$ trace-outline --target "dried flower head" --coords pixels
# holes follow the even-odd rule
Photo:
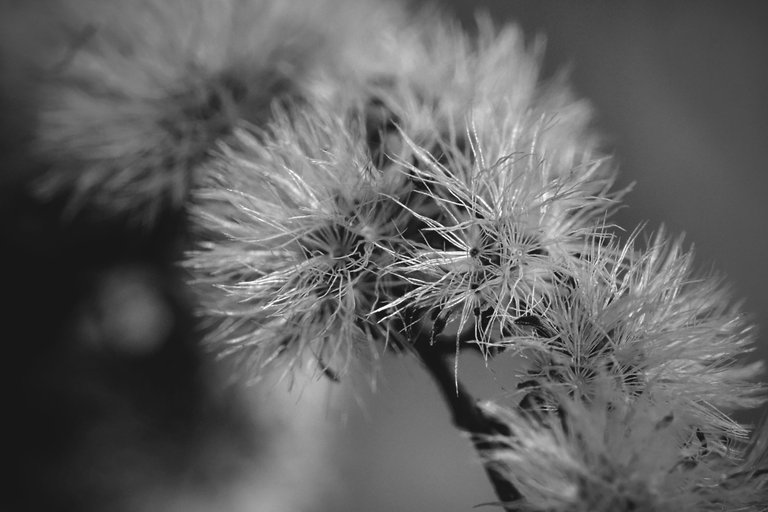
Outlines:
[[[539,49],[528,50],[515,26],[497,30],[484,18],[479,25],[480,36],[474,40],[447,22],[437,23],[431,17],[429,22],[401,28],[392,50],[401,58],[394,64],[384,57],[382,68],[364,83],[363,102],[367,96],[367,141],[374,166],[400,174],[413,191],[402,204],[415,220],[403,235],[405,246],[399,247],[389,271],[410,284],[403,293],[380,307],[386,317],[426,317],[435,337],[445,333],[478,341],[483,349],[514,327],[515,320],[546,308],[558,273],[593,234],[595,222],[607,214],[619,194],[611,192],[613,169],[597,148],[597,140],[587,128],[591,113],[585,103],[574,101],[561,79],[546,87],[539,82]]]
[[[532,349],[532,359],[524,378],[538,382],[562,382],[572,392],[588,397],[594,393],[594,380],[605,371],[616,378],[616,385],[629,394],[642,394],[648,385],[673,397],[697,423],[712,449],[725,455],[732,440],[746,437],[748,431],[727,416],[730,411],[758,406],[764,401],[764,387],[754,381],[763,368],[760,363],[743,364],[737,357],[753,348],[751,330],[719,281],[711,276],[693,277],[692,252],[683,250],[681,240],[670,240],[661,230],[645,251],[635,250],[634,239],[623,245],[616,242],[589,245],[567,275],[546,314],[538,318],[534,335],[523,340],[510,337],[508,343],[517,346],[526,344]]]
[[[548,391],[556,404],[558,413],[540,412],[533,414],[486,403],[484,410],[509,427],[509,435],[492,437],[484,461],[503,473],[523,496],[518,503],[509,504],[514,510],[529,511],[609,512],[636,511],[656,512],[731,511],[762,511],[768,497],[764,484],[758,477],[743,477],[743,465],[709,451],[703,446],[696,424],[673,396],[648,388],[639,396],[626,395],[611,378],[601,378],[590,400],[575,396],[556,386],[548,386]]]
[[[585,241],[594,235],[593,219],[611,204],[607,190],[610,180],[602,176],[599,162],[564,176],[549,175],[544,164],[533,166],[532,159],[546,160],[546,156],[509,153],[489,155],[477,134],[470,134],[472,151],[468,154],[455,150],[442,162],[418,147],[412,146],[418,163],[404,165],[419,193],[430,200],[414,208],[404,205],[423,227],[418,236],[408,240],[409,250],[395,261],[391,270],[413,285],[407,293],[386,306],[398,313],[403,306],[432,312],[435,316],[456,322],[459,335],[468,326],[474,325],[473,339],[485,345],[496,342],[512,328],[514,321],[522,317],[543,314],[557,292],[559,276],[570,266],[569,260],[577,257]]]
[[[133,2],[75,0],[62,5],[59,27],[60,47],[42,72],[40,119],[37,146],[51,168],[35,187],[43,197],[64,197],[72,213],[86,210],[150,225],[161,211],[180,208],[187,196],[194,169],[203,163],[218,141],[229,139],[234,129],[249,124],[261,125],[269,118],[272,102],[287,99],[312,101],[327,94],[321,76],[338,74],[347,40],[338,34],[356,35],[349,18],[362,18],[354,4],[346,0],[304,1],[250,0],[140,0]]]
[[[293,363],[311,353],[325,371],[332,375],[344,372],[353,356],[377,355],[376,341],[387,338],[379,325],[368,317],[390,284],[381,270],[390,257],[388,247],[406,221],[403,210],[389,196],[398,184],[372,169],[363,144],[351,132],[343,120],[328,112],[317,112],[303,106],[298,109],[276,110],[272,124],[256,136],[239,131],[236,145],[224,146],[194,194],[193,219],[205,241],[199,250],[191,252],[186,263],[196,278],[204,313],[215,324],[209,338],[229,351],[244,354],[247,362],[260,367],[284,352]]]

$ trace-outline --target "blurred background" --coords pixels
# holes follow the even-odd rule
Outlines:
[[[32,4],[11,0],[0,0],[0,186],[0,232],[7,247],[0,254],[9,305],[5,306],[5,361],[9,367],[12,485],[2,510],[91,511],[133,511],[374,512],[411,511],[467,512],[495,497],[468,441],[454,429],[436,388],[419,367],[405,358],[385,357],[376,392],[352,381],[342,385],[296,381],[292,393],[273,383],[246,390],[220,388],[228,369],[214,369],[200,353],[189,327],[188,301],[172,265],[179,219],[169,219],[150,237],[122,226],[91,224],[62,227],[55,204],[46,209],[19,194],[18,183],[45,165],[30,158],[29,144],[34,128],[35,88],[24,70],[44,44],[18,45],[31,32],[46,34],[44,10],[25,9],[11,17],[6,7]],[[760,2],[662,1],[433,0],[441,9],[460,18],[470,30],[475,10],[486,10],[499,23],[517,23],[529,38],[546,36],[545,76],[569,68],[575,92],[595,105],[595,125],[620,166],[620,186],[637,183],[615,220],[628,230],[645,221],[652,230],[664,224],[696,246],[698,265],[724,273],[758,326],[759,358],[768,359],[768,229],[768,30],[768,15]],[[478,398],[493,398],[504,393],[506,360],[495,361],[488,373],[482,361],[466,355],[459,364],[469,387]],[[757,421],[757,413],[741,420]]]
[[[540,34],[546,37],[545,75],[568,68],[576,93],[594,104],[596,129],[605,136],[607,150],[615,155],[620,167],[620,185],[636,184],[615,221],[629,231],[643,221],[653,230],[664,224],[674,233],[685,233],[687,242],[695,246],[699,267],[721,271],[733,285],[734,295],[745,300],[744,309],[758,324],[759,352],[751,357],[768,358],[768,99],[768,10],[763,2],[683,1],[647,1],[643,2],[516,0],[443,0],[437,3],[471,27],[475,9],[487,10],[498,23],[517,23],[531,39]],[[366,402],[370,418],[354,414],[346,428],[345,448],[339,455],[345,498],[323,510],[418,511],[466,512],[494,497],[468,443],[456,433],[432,383],[413,364],[389,359],[379,391]],[[482,363],[463,358],[463,374],[478,397],[492,398],[500,387],[488,378]],[[757,413],[741,419],[757,422]]]

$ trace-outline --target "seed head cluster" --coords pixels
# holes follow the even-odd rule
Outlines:
[[[623,241],[609,220],[625,191],[614,190],[615,167],[590,128],[591,108],[571,94],[563,75],[543,81],[539,71],[542,44],[527,44],[517,27],[498,28],[481,17],[474,37],[430,10],[412,16],[396,5],[336,0],[283,2],[275,0],[139,0],[138,16],[97,7],[65,18],[70,45],[46,80],[38,144],[53,163],[38,185],[39,195],[68,197],[72,210],[127,217],[151,225],[161,208],[179,208],[189,215],[193,244],[181,263],[189,274],[208,346],[243,363],[250,378],[270,367],[292,372],[309,367],[336,380],[358,367],[371,374],[380,355],[389,348],[408,352],[416,341],[479,350],[487,359],[508,350],[524,357],[518,389],[507,402],[483,406],[509,433],[495,436],[481,455],[521,493],[515,511],[762,511],[768,501],[765,434],[752,435],[731,414],[764,403],[760,364],[740,358],[753,347],[753,331],[717,277],[695,273],[692,252],[662,229],[643,243],[640,229]]]

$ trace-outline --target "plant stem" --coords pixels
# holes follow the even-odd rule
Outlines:
[[[508,427],[486,414],[477,406],[476,401],[466,390],[460,381],[456,380],[452,369],[446,360],[446,356],[430,345],[428,337],[420,333],[412,338],[411,345],[438,387],[451,413],[453,424],[459,429],[469,434],[475,448],[480,453],[492,448],[493,444],[488,438],[494,435],[503,435],[508,436],[510,432]],[[520,499],[522,494],[492,466],[485,464],[485,471],[505,511],[510,512],[516,512],[508,504]]]

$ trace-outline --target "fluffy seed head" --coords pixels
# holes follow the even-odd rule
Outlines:
[[[511,504],[516,510],[558,512],[612,512],[633,511],[654,512],[735,511],[762,511],[766,492],[758,478],[742,478],[740,464],[708,452],[695,425],[674,398],[650,389],[637,397],[627,397],[610,378],[601,380],[590,400],[574,397],[556,386],[548,389],[557,405],[558,413],[528,414],[490,404],[484,405],[485,411],[508,425],[511,435],[493,437],[484,456],[485,462],[501,471],[523,496],[520,502]]]
[[[204,314],[215,323],[209,339],[245,356],[246,361],[258,367],[285,353],[293,363],[310,354],[331,374],[342,373],[353,358],[377,353],[373,342],[387,337],[368,316],[389,284],[380,270],[389,254],[385,248],[400,228],[402,211],[387,195],[393,184],[370,167],[364,147],[349,131],[344,121],[327,112],[318,113],[304,107],[296,111],[276,110],[271,127],[254,137],[244,132],[239,133],[236,147],[223,148],[194,197],[193,218],[206,241],[199,250],[191,252],[185,265],[192,271],[201,294]]]
[[[590,397],[594,392],[595,379],[605,371],[616,379],[615,384],[630,396],[641,393],[649,386],[675,397],[678,403],[697,423],[709,440],[710,448],[726,454],[729,442],[746,437],[748,431],[727,416],[730,411],[759,406],[764,401],[764,388],[755,382],[762,369],[761,363],[745,364],[736,357],[752,349],[752,332],[718,280],[711,276],[696,277],[692,268],[692,252],[683,249],[681,240],[671,240],[661,231],[646,250],[637,250],[633,241],[623,245],[615,242],[587,245],[576,265],[570,270],[548,312],[541,317],[538,332],[525,340],[510,338],[509,342],[516,346],[528,344],[532,355],[525,379],[563,382],[574,393]]]
[[[350,32],[347,10],[359,17],[358,9],[346,0],[305,1],[247,0],[139,0],[131,2],[75,0],[63,4],[58,30],[59,44],[50,61],[41,66],[41,99],[37,147],[50,169],[35,186],[38,194],[46,198],[65,197],[71,213],[86,211],[150,225],[161,211],[180,208],[187,196],[194,170],[203,163],[219,141],[229,139],[235,128],[266,123],[274,101],[313,101],[328,94],[320,77],[339,73],[345,42],[338,35]]]

